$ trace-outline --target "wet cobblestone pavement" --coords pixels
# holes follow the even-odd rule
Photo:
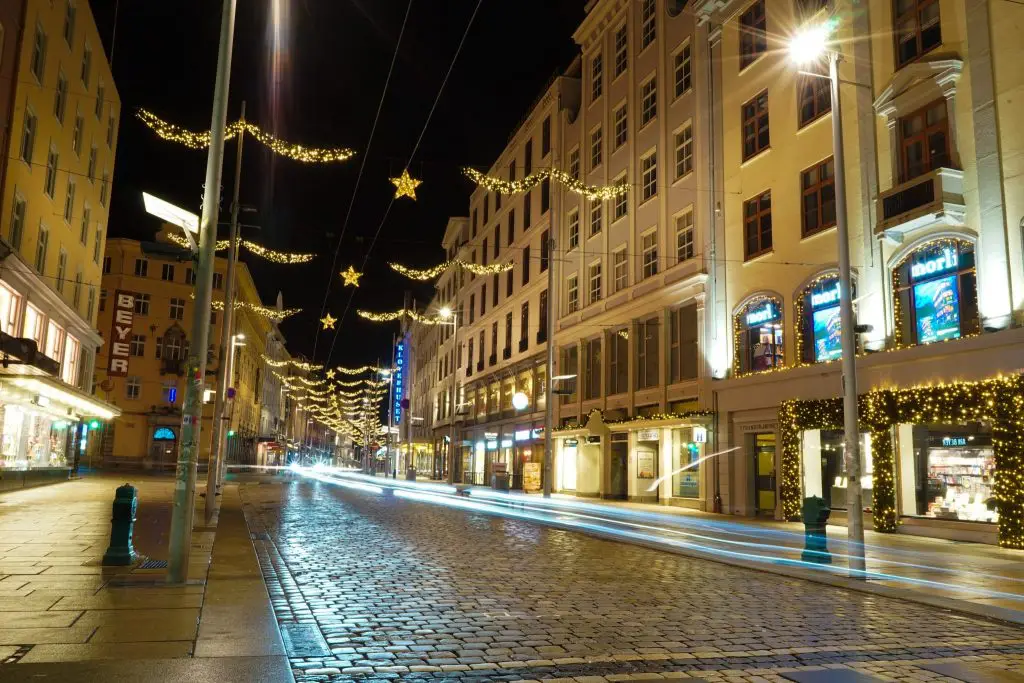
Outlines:
[[[880,680],[956,681],[923,668],[952,660],[1012,680],[1024,680],[1024,629],[917,605],[650,550],[517,521],[304,481],[241,487],[247,518],[279,623],[284,631],[296,680],[301,683],[433,679],[477,681],[568,680],[580,682],[682,678],[712,681],[787,681],[787,673],[820,670],[823,683],[840,674],[826,669],[852,669]]]

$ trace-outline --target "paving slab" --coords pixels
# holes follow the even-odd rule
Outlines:
[[[27,663],[0,667],[0,683],[41,683],[73,681],[77,683],[136,683],[155,680],[165,683],[280,683],[292,680],[286,657],[275,657],[264,657],[148,659],[111,661],[73,661],[62,663]]]

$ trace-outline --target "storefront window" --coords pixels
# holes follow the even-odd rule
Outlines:
[[[54,418],[48,414],[36,411],[30,407],[12,404],[2,404],[0,408],[2,427],[0,431],[0,454],[3,468],[24,470],[33,468],[64,467],[66,464],[68,432],[74,426],[68,421]]]
[[[78,380],[79,357],[80,345],[78,340],[73,336],[69,334],[66,337],[65,346],[63,355],[64,359],[61,369],[62,380],[71,385],[76,385]]]
[[[512,398],[516,390],[515,387],[515,377],[509,377],[503,381],[501,400],[501,411],[510,411],[513,409]]]
[[[38,349],[42,349],[43,335],[43,327],[44,317],[41,312],[31,304],[27,304],[24,319],[24,337],[35,341]]]
[[[22,297],[5,284],[0,283],[0,330],[13,336],[18,336],[17,331],[17,323]]]
[[[490,384],[489,389],[489,394],[488,413],[492,414],[499,412],[501,399],[500,382],[496,381]]]
[[[915,251],[895,270],[894,283],[897,292],[898,312],[897,319],[902,340],[910,343],[925,344],[957,338],[979,332],[974,245],[966,241],[945,239],[928,243]]]
[[[784,366],[783,325],[782,307],[780,301],[774,297],[762,297],[751,301],[737,313],[735,324],[737,325],[737,353],[739,369],[741,373],[759,372]]]
[[[673,473],[672,495],[678,497],[695,499],[700,497],[700,462],[702,444],[695,442],[693,433],[696,428],[687,428],[673,429]]]
[[[976,423],[967,425],[928,425],[900,426],[900,451],[904,514],[943,519],[983,522],[998,522],[998,517],[993,490],[995,475],[995,460],[990,426]],[[906,448],[905,438],[910,430],[911,449]],[[905,485],[913,481],[913,491]]]
[[[535,369],[536,375],[536,379],[533,386],[535,399],[534,404],[537,411],[546,409],[546,383],[547,369],[545,364],[538,364]]]
[[[801,360],[806,363],[824,362],[839,359],[841,354],[840,284],[836,274],[822,278],[802,294],[802,320],[800,321],[802,337]]]
[[[559,454],[558,467],[558,490],[565,491],[574,491],[577,487],[577,469],[578,439],[574,438],[563,439],[562,449]]]
[[[65,335],[64,329],[52,320],[48,323],[45,355],[59,363],[62,362],[64,349]]]
[[[840,430],[819,430],[817,450],[820,455],[821,491],[807,491],[806,495],[817,495],[823,498],[828,507],[835,510],[847,510],[847,492],[849,480],[845,462],[844,432]],[[862,502],[864,508],[873,508],[873,461],[870,435],[862,433],[860,445]],[[814,444],[805,440],[805,447],[811,451],[815,450]]]

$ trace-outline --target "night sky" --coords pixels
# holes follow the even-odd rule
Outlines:
[[[551,75],[567,66],[576,52],[570,35],[582,19],[584,0],[484,0],[410,169],[422,181],[416,202],[396,201],[383,226],[331,357],[333,364],[356,365],[388,357],[391,337],[398,327],[359,320],[354,309],[389,310],[398,309],[411,282],[389,271],[387,260],[428,267],[443,259],[440,242],[449,216],[466,216],[472,184],[459,173],[464,164],[488,168]],[[286,140],[314,146],[355,148],[363,156],[408,3],[404,0],[242,0],[238,8],[228,121],[237,119],[242,100],[247,101],[247,119]],[[109,57],[113,39],[113,71],[122,104],[109,236],[151,240],[160,222],[143,211],[141,194],[144,190],[198,213],[207,154],[159,139],[133,115],[138,106],[194,131],[209,129],[221,5],[218,0],[181,0],[171,3],[121,1],[114,21],[117,0],[90,0]],[[259,230],[243,228],[242,235],[277,250],[318,253],[311,265],[277,266],[242,252],[265,303],[272,305],[280,290],[286,306],[305,310],[281,325],[291,353],[311,356],[317,339],[316,362],[324,362],[333,340],[330,332],[319,333],[319,318],[332,262],[356,182],[361,155],[343,164],[310,166],[276,157],[251,138],[244,147],[241,200],[258,212],[243,214],[242,223],[258,224]],[[395,190],[387,178],[401,173],[423,126],[478,0],[412,0],[411,12],[334,273],[327,310],[340,319],[354,290],[342,288],[337,272],[352,264],[360,268]],[[228,222],[234,172],[234,142],[226,144],[220,221]],[[277,4],[281,15],[276,68],[272,11]],[[420,302],[431,297],[430,285],[418,288]]]

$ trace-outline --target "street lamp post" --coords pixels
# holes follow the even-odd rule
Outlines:
[[[223,0],[221,30],[211,118],[211,137],[206,170],[201,222],[199,257],[192,328],[192,341],[188,362],[188,373],[183,409],[181,436],[179,447],[169,543],[167,579],[169,583],[183,583],[187,578],[190,556],[202,408],[202,397],[206,366],[212,283],[215,258],[216,228],[218,223],[220,191],[235,20],[236,0]]]
[[[806,29],[791,40],[790,55],[796,63],[809,63],[827,56],[829,67],[828,76],[812,73],[806,74],[811,77],[829,78],[830,86],[837,229],[841,330],[841,356],[844,422],[844,456],[848,481],[847,490],[847,517],[849,568],[851,575],[862,578],[865,568],[864,539],[859,428],[858,423],[858,397],[856,371],[855,322],[852,297],[852,283],[849,244],[842,119],[838,71],[839,51],[827,45],[832,26],[824,25]]]
[[[450,430],[447,457],[448,470],[447,481],[450,485],[455,483],[455,421],[457,401],[456,395],[457,391],[457,375],[460,370],[458,346],[458,319],[459,313],[458,290],[456,286],[456,293],[455,308],[445,307],[441,309],[440,314],[442,318],[451,318],[453,329],[453,366],[449,412]]]

